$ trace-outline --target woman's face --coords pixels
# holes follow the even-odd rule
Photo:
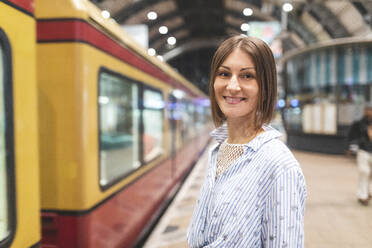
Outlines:
[[[228,120],[250,121],[254,121],[255,118],[258,99],[259,88],[256,76],[255,66],[250,56],[240,49],[235,49],[220,66],[217,71],[214,83],[215,96],[217,103],[221,110]]]

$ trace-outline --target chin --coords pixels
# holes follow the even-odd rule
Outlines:
[[[248,120],[246,121],[252,120],[252,116],[253,112],[241,112],[225,111],[223,113],[227,120],[231,120],[235,119],[243,121]]]
[[[232,119],[238,119],[245,120],[243,119],[248,119],[250,118],[245,115],[241,115],[235,114],[237,115],[232,114],[228,114],[227,116],[225,113],[226,119],[234,120]]]

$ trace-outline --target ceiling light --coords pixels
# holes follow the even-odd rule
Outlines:
[[[245,31],[249,31],[250,27],[251,26],[247,23],[243,23],[241,26],[241,30],[247,32]]]
[[[159,32],[162,34],[167,34],[168,32],[168,28],[166,26],[163,26],[159,27]]]
[[[253,10],[250,8],[246,8],[243,10],[243,14],[246,16],[251,16],[253,14]]]
[[[185,95],[185,94],[182,90],[176,89],[174,91],[173,89],[172,95],[178,99],[180,99],[184,97]]]
[[[149,11],[151,12],[148,12],[147,16],[149,20],[156,20],[157,18],[157,13],[153,11]]]
[[[292,11],[293,9],[293,8],[292,4],[288,3],[284,3],[282,7],[283,11],[288,12]]]
[[[156,50],[152,48],[150,48],[148,49],[148,53],[150,56],[154,56],[156,54]]]
[[[163,61],[163,57],[161,55],[157,55],[157,58],[162,61]]]
[[[103,10],[101,13],[101,15],[104,16],[102,17],[106,19],[110,18],[110,14],[107,10]]]
[[[169,37],[167,40],[168,44],[171,45],[175,45],[176,43],[176,38],[174,37]]]

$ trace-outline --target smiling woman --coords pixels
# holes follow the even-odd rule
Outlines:
[[[278,139],[281,135],[278,131],[268,125],[272,118],[276,96],[276,69],[274,57],[267,44],[256,38],[239,35],[230,38],[223,42],[217,50],[212,60],[210,83],[210,97],[214,122],[217,128],[212,132],[212,136],[217,140],[217,144],[210,150],[206,176],[194,212],[188,232],[188,242],[191,248],[208,247],[304,247],[303,224],[306,194],[306,187],[304,177],[299,164],[285,144]]]

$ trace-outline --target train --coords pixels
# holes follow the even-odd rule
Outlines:
[[[167,64],[153,56],[126,34],[114,20],[104,18],[98,8],[88,0],[0,0],[0,214],[0,247],[22,248],[27,247],[59,248],[92,247],[97,248],[126,247],[139,247],[152,227],[171,200],[203,150],[209,142],[209,132],[212,128],[208,97]]]

